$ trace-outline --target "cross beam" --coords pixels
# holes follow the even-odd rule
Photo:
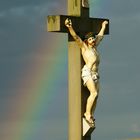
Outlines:
[[[104,21],[109,19],[94,18],[82,17],[69,16],[61,15],[55,16],[57,15],[50,15],[52,16],[48,16],[48,22],[47,20],[48,24],[47,23],[48,27],[48,31],[53,32],[61,32],[66,33],[68,32],[66,26],[65,28],[65,24],[64,24],[66,19],[69,18],[72,20],[72,23],[75,30],[80,37],[83,38],[83,35],[85,35],[85,33],[93,31],[95,35],[96,34],[100,31],[103,20]],[[105,34],[108,34],[109,30],[108,27],[109,27],[108,25],[105,31]]]
[[[85,111],[86,102],[87,96],[89,91],[85,88],[83,87],[81,79],[81,69],[84,63],[83,64],[83,59],[81,58],[81,54],[80,49],[69,33],[68,52],[68,89],[69,95],[68,93],[68,98],[69,104],[68,102],[69,109],[68,113],[69,119],[68,118],[69,124],[69,131],[68,135],[69,140],[91,140],[91,132],[94,130],[88,125],[87,125],[83,118],[83,114]],[[54,15],[48,16],[47,21],[47,25],[48,31],[55,32],[59,32],[68,33],[67,29],[64,24],[66,18],[70,18],[72,20],[73,26],[73,27],[76,32],[82,39],[86,32],[92,32],[95,34],[97,34],[101,28],[102,22],[102,21],[106,20],[110,21],[108,19],[92,18],[89,17],[89,4],[88,0],[68,0],[68,16],[66,15]],[[107,27],[105,31],[105,34],[109,34],[109,25],[107,25]]]

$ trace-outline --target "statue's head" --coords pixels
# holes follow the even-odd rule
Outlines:
[[[93,33],[94,32],[90,32],[86,34],[85,37],[84,41],[88,46],[88,44],[92,45],[93,44],[94,46],[95,41],[95,37]]]

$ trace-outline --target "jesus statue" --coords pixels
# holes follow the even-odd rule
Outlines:
[[[82,56],[85,63],[84,67],[82,69],[81,78],[82,76],[84,86],[86,86],[89,91],[89,96],[87,100],[86,106],[86,110],[84,114],[84,116],[86,120],[89,124],[94,125],[95,123],[95,121],[94,114],[97,102],[97,100],[99,93],[99,76],[100,78],[98,71],[100,60],[99,54],[97,50],[97,47],[103,38],[106,27],[106,26],[108,23],[108,21],[103,21],[102,26],[99,32],[96,36],[91,32],[87,33],[85,36],[84,40],[83,40],[77,35],[72,26],[72,20],[67,18],[65,21],[65,25],[68,29],[71,35],[77,43],[78,46],[80,47]]]

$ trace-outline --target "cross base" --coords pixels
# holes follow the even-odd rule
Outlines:
[[[94,124],[90,124],[87,122],[85,118],[83,118],[83,136],[87,136],[91,134],[95,128],[95,122]]]

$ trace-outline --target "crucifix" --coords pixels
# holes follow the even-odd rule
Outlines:
[[[81,80],[81,70],[84,64],[83,59],[81,56],[81,51],[79,47],[77,47],[77,44],[71,35],[66,27],[65,24],[66,19],[71,19],[73,27],[74,27],[76,34],[81,38],[83,38],[85,34],[89,32],[93,32],[94,34],[98,34],[101,29],[103,21],[109,21],[108,19],[92,18],[89,17],[89,4],[88,0],[68,0],[68,16],[66,15],[54,15],[48,16],[47,21],[47,25],[48,31],[54,32],[58,32],[68,33],[68,39],[69,40],[68,45],[68,93],[69,91],[68,98],[68,114],[69,118],[68,119],[69,123],[68,127],[69,131],[68,136],[69,140],[91,140],[91,134],[93,131],[95,127],[88,124],[83,117],[85,110],[86,102],[88,94],[89,94],[87,88],[84,87]],[[109,34],[109,25],[107,25],[104,34]]]

